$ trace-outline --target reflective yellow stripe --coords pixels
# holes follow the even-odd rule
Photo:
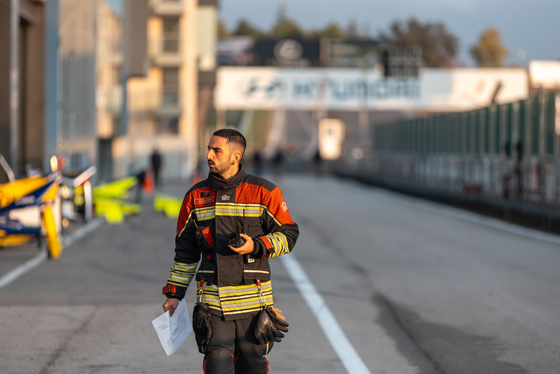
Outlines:
[[[266,236],[269,240],[273,246],[275,251],[271,255],[271,257],[277,257],[290,252],[289,251],[289,250],[287,238],[284,233],[277,232],[270,234],[266,235]]]
[[[213,205],[212,207],[208,207],[195,209],[193,210],[198,222],[210,220],[215,218],[215,209]]]
[[[260,204],[250,204],[228,203],[217,203],[215,207],[216,207],[216,215],[221,216],[247,217],[260,217],[263,213],[265,211],[266,207]]]
[[[188,287],[194,277],[195,271],[196,271],[197,263],[193,263],[189,264],[175,262],[171,268],[170,275],[167,282],[170,284],[186,287]]]
[[[256,284],[249,285],[219,287],[212,285],[203,287],[203,295],[202,300],[209,305],[210,309],[221,310],[224,316],[242,314],[261,310],[263,306],[259,295],[259,291]],[[266,304],[272,306],[273,302],[272,287],[270,280],[261,284],[263,294]]]
[[[269,271],[263,270],[244,270],[245,273],[256,273],[269,274]]]

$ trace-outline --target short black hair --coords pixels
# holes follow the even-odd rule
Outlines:
[[[244,136],[238,131],[234,129],[226,128],[217,130],[213,133],[213,136],[217,136],[222,137],[226,139],[228,143],[232,143],[238,145],[241,149],[242,156],[246,148],[246,140]]]

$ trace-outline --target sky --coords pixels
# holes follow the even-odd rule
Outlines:
[[[500,32],[503,44],[509,49],[510,56],[505,60],[506,64],[515,64],[527,67],[529,60],[560,60],[560,0],[390,0],[386,1],[364,0],[220,0],[219,16],[229,30],[234,29],[240,19],[245,19],[255,26],[263,30],[270,30],[277,17],[279,8],[282,3],[289,19],[295,20],[303,30],[321,29],[331,22],[335,22],[346,29],[352,19],[356,22],[359,30],[368,29],[370,36],[375,37],[382,31],[388,32],[392,22],[397,20],[405,21],[413,16],[423,23],[443,23],[448,31],[459,39],[459,49],[458,58],[463,65],[469,67],[475,65],[469,53],[469,48],[477,42],[481,34],[489,27],[494,27]]]

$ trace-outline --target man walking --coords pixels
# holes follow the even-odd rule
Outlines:
[[[158,148],[154,148],[150,157],[151,168],[153,173],[153,176],[154,184],[156,188],[160,187],[160,170],[162,166],[163,162],[163,160]]]
[[[273,309],[273,297],[268,259],[289,253],[293,249],[299,233],[297,224],[293,221],[279,188],[265,179],[246,174],[241,164],[246,145],[246,141],[242,134],[232,129],[221,129],[214,133],[208,145],[207,160],[210,171],[208,178],[194,185],[185,195],[178,220],[174,262],[167,283],[162,292],[168,297],[162,307],[172,314],[194,277],[198,286],[197,301],[193,315],[193,324],[199,351],[205,354],[203,368],[205,374],[268,374],[268,360],[264,357],[270,350],[274,342],[280,342],[287,325],[277,310]]]

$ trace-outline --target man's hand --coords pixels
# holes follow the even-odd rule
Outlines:
[[[164,312],[170,311],[170,316],[172,316],[175,310],[178,306],[179,302],[179,300],[175,298],[167,298],[167,299],[162,306],[163,306]]]
[[[245,239],[246,243],[242,246],[237,248],[233,247],[230,245],[228,245],[229,248],[240,255],[243,255],[252,253],[254,249],[254,243],[251,237],[245,234],[241,233],[239,235]]]

